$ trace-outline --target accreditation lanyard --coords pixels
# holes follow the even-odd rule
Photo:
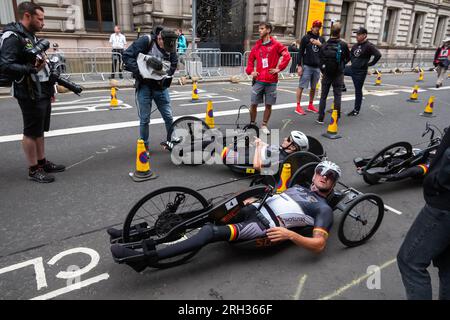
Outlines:
[[[260,49],[260,57],[262,61],[262,68],[265,69],[269,67],[268,57],[270,52],[270,50],[268,46],[267,49],[266,55],[267,56],[263,57],[262,46]],[[270,43],[270,42],[266,44],[267,45],[271,44]]]

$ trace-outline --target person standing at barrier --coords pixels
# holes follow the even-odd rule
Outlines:
[[[176,50],[176,44],[177,36],[175,32],[158,26],[151,35],[145,35],[134,41],[132,45],[124,52],[123,56],[126,70],[132,72],[135,79],[136,99],[138,114],[140,121],[140,139],[144,140],[147,151],[149,150],[149,130],[150,118],[152,111],[152,102],[154,101],[164,120],[167,132],[169,132],[173,122],[172,110],[168,87],[169,88],[172,82],[172,77],[177,68],[178,60]],[[143,78],[138,65],[138,56],[141,54],[148,56],[145,64],[154,71],[157,77],[162,72],[166,73],[167,77],[161,78]],[[167,71],[165,69],[168,64]]]
[[[187,41],[185,36],[183,33],[182,29],[177,29],[176,32],[178,36],[177,47],[178,58],[180,63],[184,65],[185,65],[185,59],[187,47]]]
[[[356,37],[357,43],[351,48],[351,65],[346,67],[344,71],[344,76],[351,76],[355,87],[355,102],[354,109],[346,115],[348,116],[357,116],[360,112],[363,96],[363,87],[368,71],[368,67],[374,66],[379,61],[382,56],[380,52],[372,43],[367,40],[367,30],[361,26],[356,32]],[[343,90],[346,91],[344,83]]]
[[[17,100],[22,112],[24,128],[22,144],[29,166],[28,178],[39,183],[51,183],[56,179],[49,173],[61,172],[65,170],[64,165],[57,165],[45,159],[45,149],[44,132],[48,132],[50,127],[51,107],[51,100],[54,95],[54,87],[50,79],[50,70],[45,60],[41,60],[29,51],[36,46],[38,40],[34,34],[44,28],[44,9],[40,6],[31,2],[21,2],[18,7],[19,23],[11,23],[5,26],[1,40],[0,69],[0,74],[9,76],[13,83],[13,95]]]
[[[331,28],[330,38],[322,47],[320,51],[320,68],[323,75],[321,85],[322,85],[322,89],[319,108],[319,115],[316,122],[320,124],[324,124],[324,119],[326,106],[326,102],[331,85],[333,86],[334,100],[334,106],[338,113],[338,118],[340,118],[342,88],[344,76],[343,72],[346,64],[350,61],[350,52],[347,43],[340,39],[340,35],[341,27],[339,23],[334,23]]]
[[[296,94],[297,104],[296,112],[302,115],[306,114],[300,104],[303,91],[306,87],[306,90],[310,84],[311,85],[309,103],[307,110],[316,113],[319,111],[314,107],[313,103],[316,91],[317,84],[320,79],[320,59],[319,55],[320,49],[325,42],[324,38],[320,36],[320,30],[322,27],[322,22],[318,20],[314,20],[311,30],[301,40],[297,70],[300,79]]]
[[[449,67],[450,62],[449,57],[450,38],[446,38],[444,41],[443,45],[436,50],[434,58],[433,64],[436,68],[437,73],[438,77],[436,84],[436,88],[437,88],[441,87],[447,73],[447,71]]]
[[[265,102],[265,110],[261,127],[261,131],[265,134],[271,134],[267,126],[270,118],[272,105],[276,104],[277,92],[278,74],[287,67],[291,59],[290,55],[287,48],[270,35],[273,30],[273,25],[267,22],[263,22],[259,24],[259,30],[260,38],[252,49],[248,59],[246,73],[252,76],[253,80],[250,116],[252,124],[255,124],[256,120],[258,104]],[[255,59],[256,61],[256,72],[255,69]],[[282,62],[279,61],[282,56]]]
[[[118,65],[119,75],[120,79],[123,79],[122,57],[125,47],[127,43],[125,35],[122,34],[119,26],[115,26],[113,35],[112,33],[109,41],[112,46],[112,70],[111,79],[115,79],[115,74],[117,70]]]
[[[291,64],[289,72],[291,74],[295,74],[296,72],[298,61],[300,41],[298,40],[296,41],[291,43],[291,44],[288,48],[288,50],[291,56]]]
[[[434,159],[431,163],[428,173],[423,182],[423,192],[426,203],[416,218],[405,238],[397,256],[398,265],[406,291],[407,300],[432,300],[432,294],[431,280],[427,269],[432,262],[439,270],[439,300],[450,300],[450,180],[450,129],[447,129]]]

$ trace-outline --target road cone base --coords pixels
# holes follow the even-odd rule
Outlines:
[[[338,139],[343,137],[339,135],[336,133],[332,133],[328,132],[321,135],[323,136],[330,139]]]
[[[405,100],[408,102],[412,102],[416,103],[421,102],[417,99],[409,99]]]
[[[199,99],[192,99],[191,101],[192,103],[201,102]]]
[[[157,175],[153,172],[151,170],[146,172],[141,172],[135,171],[134,173],[130,173],[130,177],[131,177],[133,181],[137,182],[141,182],[151,180],[158,178],[158,175]]]
[[[429,118],[433,117],[437,117],[431,113],[428,113],[424,112],[420,114],[421,116],[425,117],[429,117]]]
[[[423,82],[425,80],[416,80],[416,82]]]

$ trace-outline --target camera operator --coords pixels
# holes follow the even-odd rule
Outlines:
[[[125,65],[125,69],[131,72],[136,80],[135,84],[138,113],[140,120],[140,138],[143,140],[147,150],[149,145],[149,126],[153,99],[164,120],[167,132],[169,131],[173,121],[171,103],[168,90],[172,81],[172,77],[176,70],[178,62],[176,50],[176,45],[178,36],[174,31],[168,30],[158,25],[151,35],[144,35],[139,38],[124,52],[123,57]],[[142,62],[145,60],[145,71]],[[139,60],[144,56],[144,60]]]
[[[13,95],[17,100],[22,112],[24,125],[22,145],[29,165],[29,179],[41,183],[52,183],[55,179],[50,173],[65,171],[65,167],[46,160],[45,154],[44,133],[49,131],[51,110],[51,100],[54,94],[54,87],[50,77],[50,69],[45,59],[38,59],[28,52],[36,46],[38,40],[34,34],[44,28],[44,12],[43,8],[31,2],[22,2],[18,7],[18,12],[20,19],[20,23],[9,23],[3,30],[0,64],[1,73],[7,75],[13,80]]]

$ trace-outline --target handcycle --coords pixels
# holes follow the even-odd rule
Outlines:
[[[422,134],[423,138],[430,132],[430,139],[427,146],[423,149],[415,148],[408,142],[403,141],[392,144],[384,148],[372,157],[364,158],[358,157],[353,160],[358,174],[362,175],[364,181],[369,184],[372,185],[388,181],[390,177],[400,174],[406,170],[421,165],[428,164],[435,153],[441,142],[443,134],[436,126],[430,125],[427,121],[425,130]],[[394,179],[397,181],[409,177],[407,174],[398,179]],[[435,138],[435,131],[433,127],[441,134]],[[419,171],[419,176],[423,177],[424,174]]]
[[[161,260],[155,259],[150,254],[156,247],[162,248],[187,239],[199,232],[200,228],[208,223],[216,225],[225,225],[251,200],[255,200],[262,205],[276,190],[272,184],[253,185],[245,190],[235,193],[228,194],[207,200],[199,191],[215,186],[211,186],[196,191],[186,187],[177,186],[165,187],[154,191],[145,196],[135,204],[126,217],[120,237],[110,237],[110,242],[130,249],[143,248],[145,255],[149,255],[145,267],[134,265],[142,262],[142,256],[129,256],[125,258],[114,258],[117,263],[127,263],[137,271],[141,271],[147,266],[158,268],[168,268],[184,263],[195,255],[201,248],[170,258]],[[371,238],[380,226],[384,213],[384,207],[382,199],[374,194],[364,194],[341,183],[344,189],[334,192],[327,200],[331,208],[342,211],[343,217],[339,225],[338,236],[341,242],[348,247],[355,247],[361,245]],[[298,184],[309,186],[317,162],[310,162],[297,170],[291,180],[289,187]],[[231,244],[240,248],[251,249],[265,248],[275,246],[266,236],[250,240],[232,242]],[[294,230],[300,233],[312,232],[311,227],[303,227]]]
[[[205,155],[205,149],[216,141],[204,140],[205,134],[210,128],[202,119],[191,116],[186,116],[178,118],[173,124],[168,133],[167,141],[176,141],[176,145],[183,145],[184,147],[178,149],[176,155],[179,159],[188,161],[180,161],[185,164],[201,164],[205,163],[205,158],[213,157],[215,152],[222,150],[228,150],[237,151],[240,140],[243,140],[243,149],[246,154],[242,157],[243,161],[239,163],[227,163],[222,151],[222,156],[223,164],[227,166],[230,170],[238,174],[248,175],[252,175],[257,172],[253,167],[252,162],[253,158],[250,154],[250,146],[254,137],[259,137],[259,131],[258,127],[252,124],[246,124],[241,128],[239,121],[241,109],[248,106],[242,105],[239,109],[237,119],[235,123],[236,127],[232,137],[228,137],[233,140],[228,146],[225,138],[222,144],[216,144],[216,148],[210,153]],[[299,168],[300,164],[312,161],[320,161],[326,154],[322,145],[318,140],[311,136],[307,136],[309,144],[309,151],[300,151],[292,153],[280,163],[280,168],[285,163],[290,163],[293,169]],[[197,163],[193,161],[196,156],[194,152],[200,152],[201,154],[198,158],[202,159],[202,163]],[[184,136],[180,138],[178,130],[184,130]]]

